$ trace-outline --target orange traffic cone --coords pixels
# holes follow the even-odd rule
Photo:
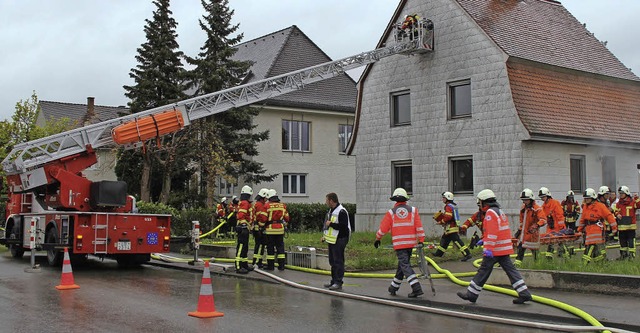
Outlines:
[[[61,284],[55,287],[56,289],[61,290],[77,289],[81,287],[75,284],[71,266],[70,259],[67,248],[65,246],[64,251],[63,265],[62,269]]]
[[[215,307],[210,275],[209,262],[205,260],[204,271],[201,284],[199,299],[196,312],[189,312],[188,315],[193,317],[204,318],[220,317],[225,314],[216,311]]]

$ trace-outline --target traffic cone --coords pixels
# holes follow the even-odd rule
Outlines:
[[[61,284],[55,287],[56,289],[61,290],[77,289],[81,287],[75,284],[71,266],[70,259],[67,248],[65,246],[64,251],[63,265],[62,268]]]
[[[193,317],[204,318],[220,317],[225,314],[216,311],[215,307],[210,275],[209,262],[205,260],[204,270],[201,285],[199,298],[196,312],[189,312],[188,315]]]

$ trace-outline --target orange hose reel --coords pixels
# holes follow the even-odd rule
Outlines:
[[[133,120],[115,127],[112,130],[112,139],[118,144],[127,144],[139,142],[143,142],[149,139],[155,138],[178,131],[183,128],[185,124],[183,116],[181,112],[177,110],[173,110],[147,116]]]

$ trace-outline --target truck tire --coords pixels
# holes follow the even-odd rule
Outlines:
[[[13,258],[19,259],[23,257],[25,250],[22,246],[23,245],[15,244],[10,244],[9,246],[10,252]],[[10,222],[7,226],[6,230],[5,231],[9,234],[8,239],[18,239],[18,236],[15,231],[13,223]]]
[[[63,253],[58,250],[54,248],[49,248],[47,251],[47,261],[50,266],[61,266],[63,258]],[[52,244],[58,244],[59,241],[58,238],[57,228],[51,228],[47,231],[46,236],[45,243]]]

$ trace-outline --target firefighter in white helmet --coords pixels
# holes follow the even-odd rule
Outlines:
[[[605,205],[615,216],[616,212],[615,213],[614,208],[611,204],[611,200],[610,199],[611,195],[611,191],[609,187],[605,185],[599,187],[597,194],[597,201]],[[608,221],[604,220],[605,236],[606,241],[615,239],[617,241],[616,236],[612,231],[612,229]]]
[[[511,283],[513,289],[518,293],[518,297],[512,301],[515,304],[522,304],[532,300],[532,296],[522,277],[510,259],[510,255],[514,252],[511,240],[511,233],[508,218],[501,210],[494,193],[491,189],[486,189],[479,192],[477,196],[477,200],[480,204],[481,208],[485,213],[483,224],[484,229],[483,238],[479,245],[483,245],[483,260],[476,274],[473,278],[465,292],[461,291],[456,293],[460,298],[475,303],[478,297],[489,277],[495,264],[498,263],[502,269],[507,275]]]
[[[436,213],[433,217],[437,224],[443,227],[444,231],[441,237],[440,243],[433,255],[437,257],[442,257],[448,246],[452,242],[458,247],[463,256],[462,261],[466,261],[472,258],[469,250],[460,237],[459,232],[459,219],[460,221],[457,205],[454,201],[454,197],[453,193],[447,191],[442,193],[442,201],[444,204],[444,212],[440,211]]]
[[[286,256],[284,246],[284,237],[286,225],[289,221],[289,216],[286,205],[280,202],[276,190],[270,189],[267,194],[268,196],[268,201],[266,205],[267,217],[267,221],[265,230],[267,245],[267,265],[264,270],[274,270],[274,265],[277,258],[278,270],[283,271],[285,268]]]
[[[229,210],[228,199],[227,197],[223,197],[217,205],[216,208],[216,215],[218,223],[217,225],[223,224],[222,225],[218,230],[218,233],[226,233],[226,232],[229,228],[229,224],[227,220],[227,217],[230,211]]]
[[[261,270],[263,267],[263,259],[265,255],[266,241],[266,237],[264,233],[266,223],[268,219],[266,204],[268,193],[268,188],[261,188],[255,198],[254,210],[255,218],[252,229],[255,245],[253,255],[253,265],[257,265]]]
[[[237,241],[235,263],[236,272],[240,274],[247,274],[251,269],[248,265],[248,252],[250,228],[253,222],[254,217],[253,206],[251,202],[253,193],[252,187],[246,185],[241,188],[240,200],[237,207],[237,223],[236,225]]]
[[[543,209],[535,202],[533,191],[525,187],[521,193],[520,198],[523,203],[520,212],[519,228],[514,237],[514,238],[518,239],[517,252],[515,263],[516,267],[521,267],[526,249],[532,250],[531,251],[535,260],[537,260],[537,256],[540,245],[540,236],[539,229],[546,225],[546,216]]]
[[[576,222],[578,217],[580,213],[580,206],[577,202],[574,197],[574,192],[570,190],[567,194],[566,198],[560,203],[563,209],[563,213],[565,218],[565,225],[572,230],[576,230]]]
[[[544,187],[541,187],[538,192],[538,196],[543,201],[542,207],[547,219],[547,234],[551,237],[564,235],[560,231],[565,229],[565,223],[564,212],[559,201],[553,198],[548,188]],[[552,259],[555,252],[554,245],[549,242],[545,255],[548,259]],[[559,245],[558,256],[569,256],[568,250],[564,244]]]
[[[605,230],[604,222],[606,221],[612,228],[613,232],[617,232],[617,224],[615,218],[610,209],[601,202],[597,200],[598,195],[593,188],[587,188],[583,194],[585,202],[582,208],[583,212],[578,223],[578,232],[585,232],[585,249],[583,253],[583,262],[588,263],[592,261],[600,261],[606,259],[606,248],[600,248],[605,242],[604,232]]]
[[[636,214],[636,210],[640,208],[640,199],[637,195],[632,198],[630,190],[627,186],[622,186],[618,188],[619,199],[615,206],[616,206],[618,229],[618,234],[620,246],[620,259],[634,259],[636,256],[636,231],[637,227]]]
[[[412,298],[417,297],[423,294],[422,288],[415,272],[411,266],[410,260],[414,247],[422,247],[425,236],[421,220],[418,213],[418,209],[407,204],[409,197],[405,189],[401,188],[396,188],[389,199],[396,202],[393,208],[386,213],[379,226],[374,244],[377,249],[380,246],[381,238],[387,233],[391,232],[392,243],[398,259],[398,266],[394,277],[388,290],[391,295],[396,295],[405,276],[412,290],[408,297]]]

